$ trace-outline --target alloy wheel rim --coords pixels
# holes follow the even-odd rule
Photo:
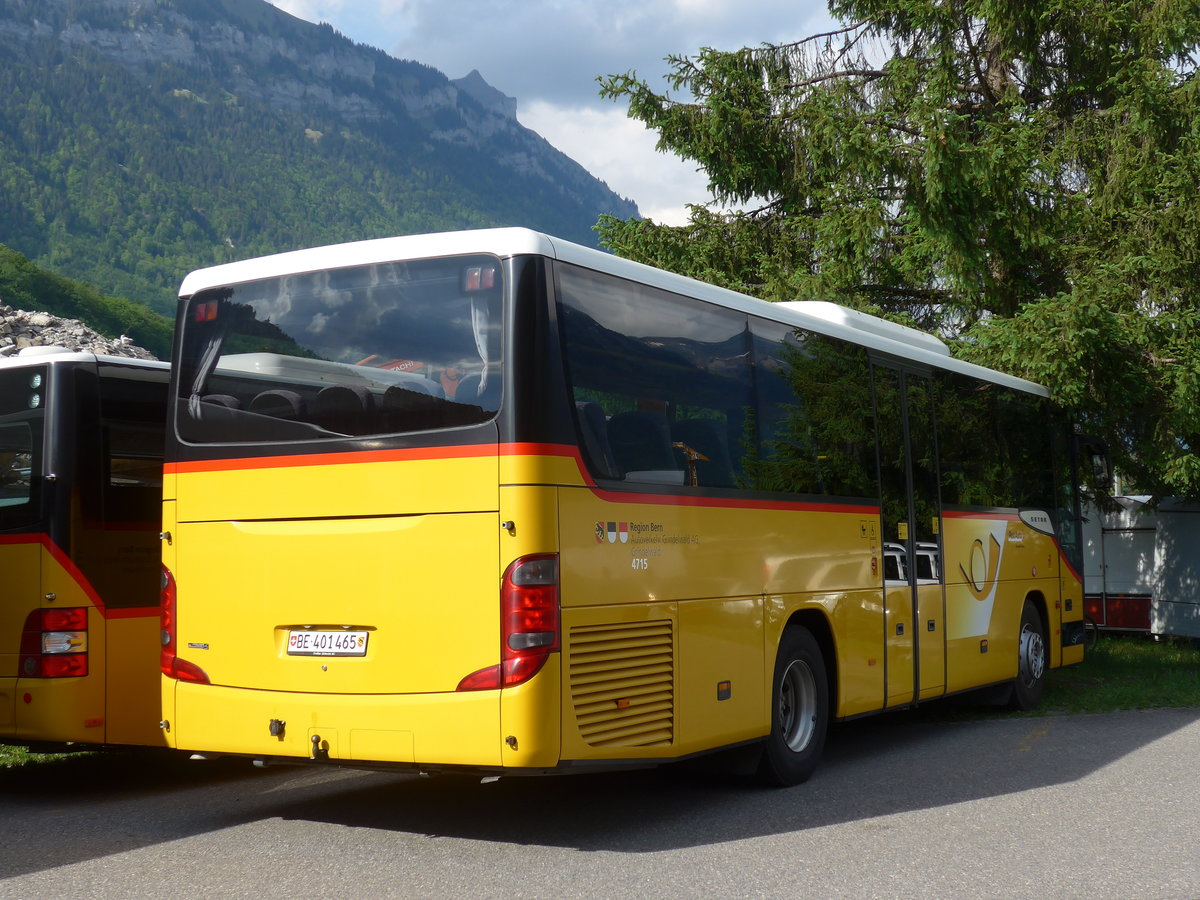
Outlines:
[[[1027,687],[1032,685],[1043,677],[1045,669],[1045,649],[1042,634],[1027,624],[1022,629],[1020,645],[1020,665],[1022,678]]]
[[[780,688],[780,719],[782,736],[787,747],[794,752],[802,752],[812,739],[816,726],[816,682],[811,669],[807,663],[801,660],[792,660],[782,676]]]

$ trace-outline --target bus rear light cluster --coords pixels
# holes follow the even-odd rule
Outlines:
[[[87,676],[88,672],[88,633],[87,629],[88,609],[84,607],[35,609],[27,616],[21,636],[19,671],[21,677],[55,678]]]
[[[466,675],[458,685],[458,691],[490,690],[522,684],[534,676],[560,644],[558,554],[541,554],[523,557],[513,562],[504,573],[501,590],[501,663]]]
[[[163,566],[162,571],[160,601],[160,630],[161,640],[160,669],[164,675],[177,680],[205,684],[211,683],[208,676],[199,666],[176,655],[176,610],[177,592],[174,578],[170,570]]]

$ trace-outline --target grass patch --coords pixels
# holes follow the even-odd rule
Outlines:
[[[1047,688],[1038,712],[1049,713],[1095,713],[1119,710],[1176,707],[1200,707],[1200,647],[1191,640],[1156,640],[1144,635],[1105,635],[1100,636],[1095,647],[1088,651],[1084,663],[1075,667],[1051,671]]]
[[[0,745],[0,768],[16,768],[64,758],[71,756],[77,756],[81,753],[40,753],[32,752],[24,747]]]

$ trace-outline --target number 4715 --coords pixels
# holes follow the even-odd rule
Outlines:
[[[648,570],[649,566],[649,562],[648,558],[635,558],[632,559],[632,568],[635,570]]]

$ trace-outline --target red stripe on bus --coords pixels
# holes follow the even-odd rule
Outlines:
[[[805,501],[790,501],[705,497],[673,494],[638,494],[605,490],[596,483],[589,473],[577,447],[569,445],[551,445],[546,451],[574,459],[586,486],[599,498],[610,503],[653,505],[667,505],[733,509],[824,512],[879,516],[881,509],[877,506],[824,503]]]
[[[465,445],[368,451],[351,451],[280,456],[271,456],[170,463],[164,465],[165,474],[182,474],[198,472],[241,471],[256,469],[353,464],[482,458],[490,456],[575,456],[578,460],[578,451],[568,445],[533,443]]]
[[[35,543],[41,543],[45,535],[31,534],[16,534],[14,535],[0,535],[0,545]]]
[[[607,491],[598,485],[590,474],[577,446],[566,445],[553,445],[559,456],[567,456],[574,460],[585,483],[596,496],[608,503],[631,503],[660,506],[706,506],[717,509],[801,510],[807,512],[844,512],[848,515],[861,516],[880,516],[880,508],[861,504],[813,503],[809,500],[757,500],[728,497],[692,497],[687,494],[659,493],[634,493],[622,491]]]
[[[578,449],[572,445],[566,444],[540,443],[528,443],[517,442],[499,445],[499,454],[506,456],[555,456],[572,458],[581,464],[581,459]]]
[[[445,447],[395,449],[371,451],[354,451],[206,460],[169,463],[164,464],[164,472],[168,475],[206,472],[241,471],[269,468],[283,468],[408,461],[487,457],[497,455],[497,446],[492,444]]]
[[[1083,576],[1077,572],[1056,539],[1055,543],[1058,547],[1060,559],[1070,573],[1074,580],[1082,584],[1084,580]]]
[[[577,447],[569,444],[514,442],[502,444],[466,445],[372,451],[357,451],[168,463],[164,467],[166,474],[212,473],[226,471],[245,471],[268,468],[481,458],[493,455],[509,457],[528,456],[559,457],[574,461],[585,486],[601,499],[615,504],[666,505],[736,509],[773,510],[797,510],[865,515],[879,515],[879,506],[792,501],[702,497],[651,493],[638,494],[606,490],[600,487],[589,474]]]
[[[39,544],[63,569],[80,588],[98,611],[105,619],[118,618],[156,617],[160,613],[157,606],[136,607],[116,609],[109,609],[87,578],[70,557],[46,533],[30,533],[17,535],[0,535],[0,545],[31,544]]]
[[[637,494],[607,491],[593,487],[593,492],[601,499],[611,503],[667,505],[735,509],[820,512],[878,516],[881,508],[875,506],[815,502],[809,501],[783,501],[705,497],[662,494]]]

